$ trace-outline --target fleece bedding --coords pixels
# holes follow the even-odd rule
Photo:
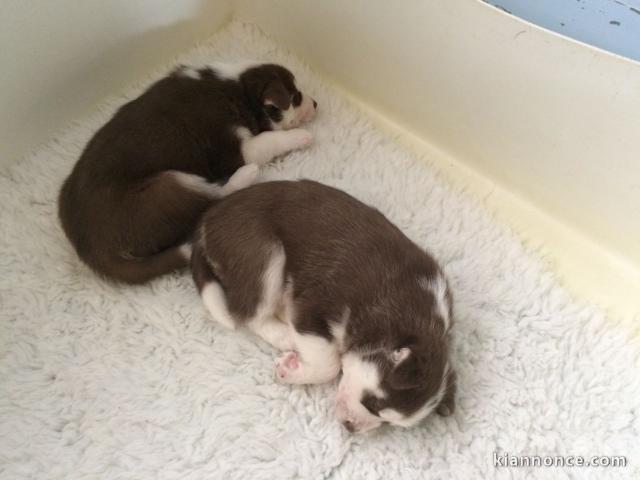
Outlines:
[[[120,95],[115,95],[37,151],[0,175],[0,478],[99,479],[325,479],[640,478],[640,346],[625,329],[594,306],[574,301],[561,287],[540,258],[525,249],[510,229],[494,220],[476,199],[446,184],[425,159],[400,147],[302,62],[251,25],[234,23]],[[453,362],[458,372],[457,413],[445,419],[434,415],[413,430],[382,428],[369,435],[350,436],[335,419],[332,404],[337,384],[301,387],[275,383],[272,364],[278,353],[255,337],[221,327],[204,311],[188,272],[177,272],[140,287],[113,285],[98,278],[80,262],[66,240],[56,218],[56,192],[93,132],[121,105],[178,62],[196,64],[240,58],[279,62],[293,70],[301,87],[319,101],[319,114],[309,128],[315,136],[312,148],[290,154],[263,169],[262,180],[308,178],[335,186],[378,208],[419,245],[429,250],[443,264],[454,294]],[[506,455],[626,456],[627,467],[501,467]]]

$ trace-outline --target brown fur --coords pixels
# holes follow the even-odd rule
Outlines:
[[[222,182],[245,163],[240,148],[240,141],[234,133],[236,127],[244,127],[254,135],[270,129],[278,112],[266,111],[264,104],[270,94],[279,102],[298,93],[291,73],[279,65],[262,65],[248,70],[241,75],[239,81],[219,79],[211,69],[200,69],[200,80],[181,75],[181,69],[155,83],[139,97],[121,107],[112,118],[94,135],[62,187],[59,198],[59,215],[64,231],[81,259],[95,271],[111,279],[131,283],[139,283],[187,265],[186,257],[179,251],[179,246],[188,240],[201,214],[211,203],[211,198],[181,185],[168,172],[175,171],[198,175],[210,182]]]
[[[192,265],[195,282],[200,290],[210,281],[218,281],[224,291],[229,311],[241,321],[253,315],[260,300],[263,272],[274,248],[283,246],[286,257],[285,276],[292,284],[296,315],[294,328],[299,332],[314,334],[333,340],[331,325],[340,319],[346,308],[350,311],[343,352],[356,351],[378,365],[382,375],[382,385],[389,397],[376,402],[375,410],[391,407],[407,415],[415,411],[438,391],[444,375],[448,356],[447,333],[435,308],[434,295],[420,286],[419,278],[433,278],[441,272],[435,260],[411,241],[379,212],[339,190],[310,181],[294,182],[268,182],[236,192],[207,210],[197,230]],[[408,347],[412,354],[396,367],[390,358],[392,351]],[[451,373],[444,401],[452,412],[455,375]]]

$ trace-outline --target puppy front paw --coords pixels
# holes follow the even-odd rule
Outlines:
[[[291,143],[291,150],[295,150],[305,148],[309,146],[313,141],[313,135],[308,130],[297,128],[288,131],[288,135]]]

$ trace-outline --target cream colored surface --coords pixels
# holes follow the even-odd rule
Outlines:
[[[364,111],[380,127],[384,129],[397,140],[426,159],[455,186],[468,192],[484,203],[500,220],[510,225],[528,246],[547,261],[550,268],[556,271],[560,280],[567,289],[579,298],[600,305],[610,317],[618,319],[637,334],[640,333],[640,272],[628,259],[615,255],[580,232],[559,221],[521,197],[508,190],[442,151],[435,148],[414,132],[402,127],[362,99],[342,89],[343,94],[347,96]]]
[[[238,17],[258,24],[366,105],[372,115],[423,151],[437,152],[435,164],[478,194],[528,242],[542,249],[570,289],[640,322],[640,81],[640,64],[582,44],[529,24],[476,0],[386,2],[382,0],[363,2],[270,0],[257,3],[241,0],[236,3]]]
[[[216,0],[91,0],[81,1],[67,0],[43,1],[3,0],[0,10],[0,63],[2,67],[0,81],[0,166],[11,163],[64,127],[67,122],[86,112],[107,95],[120,90],[172,56],[211,34],[231,16],[231,2]]]
[[[11,163],[107,95],[120,89],[189,45],[209,35],[228,19],[234,9],[240,18],[252,21],[303,57],[359,103],[380,124],[417,151],[422,152],[455,183],[472,191],[550,260],[570,289],[640,323],[640,141],[640,64],[583,45],[516,19],[477,0],[387,2],[383,0],[356,1],[266,0],[261,1],[167,0],[22,2],[9,0],[3,2],[0,20],[0,60],[5,67],[0,78],[0,166]]]

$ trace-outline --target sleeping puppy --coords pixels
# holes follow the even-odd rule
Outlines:
[[[234,65],[216,64],[199,68],[182,66],[154,84],[139,97],[123,106],[91,139],[62,188],[59,198],[59,214],[64,231],[81,259],[95,271],[111,279],[129,283],[139,283],[188,265],[190,254],[189,239],[200,216],[212,201],[253,183],[259,167],[284,153],[310,145],[312,137],[309,132],[298,127],[313,118],[317,105],[312,98],[298,90],[291,72],[278,64],[245,64]],[[218,184],[231,177],[225,185]]]
[[[353,432],[370,430],[385,422],[405,427],[413,426],[435,410],[445,416],[454,410],[455,376],[448,359],[448,334],[452,321],[452,301],[445,277],[433,258],[419,248],[380,213],[343,192],[312,181],[287,182],[279,181],[255,185],[235,193],[207,209],[194,234],[192,268],[194,279],[205,306],[214,318],[228,328],[246,327],[283,352],[276,364],[277,377],[282,381],[295,384],[312,384],[330,381],[342,371],[337,398],[337,413],[346,428]]]

